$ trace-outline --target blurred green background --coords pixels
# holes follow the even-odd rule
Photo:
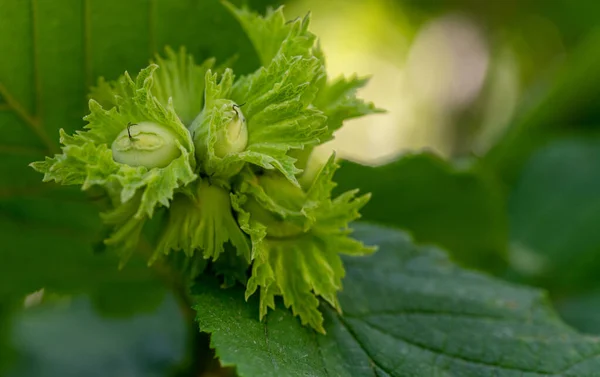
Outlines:
[[[317,151],[323,158],[334,148],[345,161],[337,177],[340,190],[357,187],[374,194],[362,220],[399,227],[410,232],[419,243],[442,245],[458,263],[513,281],[545,288],[561,316],[571,325],[589,334],[600,332],[600,202],[600,2],[589,0],[369,0],[297,0],[284,4],[289,19],[312,12],[312,29],[320,38],[331,74],[372,75],[371,81],[359,94],[388,112],[348,122],[334,141]],[[126,69],[134,73],[166,45],[185,45],[198,61],[215,55],[220,61],[234,57],[235,72],[251,72],[259,63],[246,36],[217,0],[137,0],[133,1],[67,0],[0,0],[0,129],[5,138],[0,142],[0,301],[0,376],[101,376],[108,367],[112,376],[154,376],[175,374],[189,362],[187,313],[178,309],[177,299],[166,292],[158,276],[134,261],[121,273],[110,256],[92,257],[90,245],[96,240],[99,226],[95,209],[79,191],[42,186],[40,176],[25,165],[49,153],[61,127],[70,132],[83,126],[86,90],[100,75],[112,80]],[[278,2],[258,0],[248,2],[258,12]],[[51,138],[46,146],[40,133]]]

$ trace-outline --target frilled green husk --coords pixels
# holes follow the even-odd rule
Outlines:
[[[309,27],[309,17],[286,22],[281,9],[268,10],[265,17],[225,3],[244,28],[260,59],[262,67],[250,74],[236,78],[231,68],[216,67],[214,58],[199,64],[182,48],[176,52],[169,49],[133,79],[127,72],[114,82],[102,80],[91,90],[86,129],[70,136],[61,131],[62,153],[31,165],[44,174],[44,180],[105,190],[109,201],[101,216],[108,231],[104,244],[122,255],[122,265],[137,249],[149,256],[149,263],[166,263],[190,280],[203,273],[222,275],[226,287],[240,282],[247,285],[246,297],[260,292],[260,319],[274,306],[276,295],[306,324],[324,333],[318,296],[340,311],[336,296],[345,272],[339,254],[362,255],[373,251],[350,237],[349,222],[356,219],[369,197],[352,190],[332,199],[333,175],[337,167],[334,155],[325,163],[310,164],[307,172],[302,172],[314,147],[330,139],[345,119],[376,112],[375,107],[356,98],[355,93],[367,80],[356,78],[327,81],[324,58]]]
[[[341,311],[336,296],[341,287],[344,270],[339,254],[362,255],[370,253],[375,250],[349,237],[350,231],[348,224],[359,217],[359,211],[368,201],[370,195],[356,196],[357,191],[349,191],[332,200],[331,192],[335,185],[332,178],[337,166],[333,155],[322,168],[306,191],[293,186],[282,177],[252,177],[250,172],[239,188],[232,203],[239,214],[238,220],[243,230],[251,236],[253,246],[252,255],[253,259],[252,274],[247,285],[246,298],[260,289],[260,318],[265,316],[269,307],[274,308],[276,296],[282,296],[286,307],[291,307],[295,315],[299,316],[302,322],[323,333],[323,317],[318,309],[320,296],[336,309]]]

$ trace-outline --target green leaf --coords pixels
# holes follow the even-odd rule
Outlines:
[[[324,68],[316,57],[305,58],[298,56],[291,58],[278,54],[270,64],[251,75],[240,78],[233,86],[231,97],[237,104],[245,104],[243,110],[248,126],[248,149],[242,156],[245,161],[258,165],[266,169],[278,169],[292,182],[298,184],[295,175],[301,171],[294,164],[296,160],[288,155],[290,149],[301,149],[318,144],[327,131],[326,118],[320,110],[308,107],[316,94],[314,83],[324,75]]]
[[[437,244],[447,249],[456,261],[467,266],[500,271],[505,264],[507,251],[508,227],[505,211],[505,201],[500,186],[491,176],[477,166],[461,167],[449,163],[430,153],[407,154],[392,163],[378,167],[369,167],[345,161],[336,177],[341,191],[360,187],[362,191],[372,193],[372,199],[362,212],[362,220],[398,227],[411,232],[417,242]]]
[[[218,179],[226,179],[238,173],[246,162],[268,169],[277,169],[292,182],[297,184],[296,174],[301,171],[293,165],[296,160],[287,154],[290,149],[302,149],[320,142],[319,136],[326,134],[326,117],[318,109],[308,107],[315,96],[314,82],[323,76],[323,67],[315,57],[303,58],[299,56],[289,59],[283,55],[278,55],[271,64],[235,81],[232,70],[227,70],[220,76],[207,71],[205,93],[206,101],[203,111],[194,121],[190,128],[193,133],[199,160],[203,161],[203,167],[206,173]]]
[[[14,363],[15,355],[11,342],[10,331],[12,320],[11,316],[13,309],[11,303],[1,302],[0,300],[0,354],[3,355],[0,359],[0,372],[4,371]]]
[[[511,193],[508,208],[511,226],[511,260],[513,268],[520,273],[522,280],[548,288],[554,295],[562,295],[596,287],[600,284],[598,253],[600,249],[600,235],[596,229],[600,219],[600,137],[559,139],[547,144],[535,151],[525,164]]]
[[[197,319],[201,330],[212,334],[212,344],[223,364],[236,366],[241,377],[258,376],[458,376],[465,377],[498,376],[594,376],[600,368],[600,342],[598,338],[581,335],[561,322],[550,308],[545,295],[536,289],[521,287],[456,267],[440,250],[415,246],[402,232],[365,225],[357,227],[358,238],[367,243],[380,244],[380,251],[367,258],[345,258],[348,273],[344,281],[345,288],[339,296],[344,315],[340,315],[329,308],[325,310],[325,329],[328,335],[319,335],[304,327],[287,311],[280,308],[270,313],[263,324],[256,315],[257,300],[245,303],[240,289],[220,290],[216,282],[208,278],[200,280],[193,289],[196,300]]]
[[[72,294],[87,293],[93,297],[95,304],[103,313],[122,314],[151,309],[160,303],[165,291],[162,283],[140,258],[133,258],[125,268],[117,270],[119,258],[111,253],[92,251],[92,245],[99,240],[100,223],[95,206],[80,196],[77,190],[60,188],[46,191],[42,197],[19,196],[15,201],[0,200],[0,227],[4,246],[0,253],[0,301],[19,300],[26,294],[45,288],[46,293]]]
[[[166,107],[171,97],[173,100],[173,106],[175,111],[184,125],[189,126],[195,117],[199,114],[202,109],[204,98],[205,75],[207,71],[213,67],[216,59],[212,58],[206,60],[201,64],[196,64],[193,56],[188,54],[184,46],[182,46],[177,53],[168,47],[166,50],[166,58],[162,58],[158,54],[156,58],[156,63],[160,68],[157,73],[155,85],[153,89],[153,93],[161,102]]]
[[[227,1],[223,1],[225,5],[241,24],[252,43],[260,59],[263,66],[268,66],[275,57],[279,54],[289,57],[298,56],[307,56],[312,55],[312,48],[315,46],[316,36],[308,31],[310,20],[309,14],[302,18],[299,17],[293,20],[286,21],[283,11],[283,6],[276,9],[268,8],[264,16],[258,13],[253,12],[247,8],[237,8]]]
[[[154,58],[156,66],[160,69],[155,72],[151,94],[157,98],[163,107],[167,108],[172,100],[174,109],[183,124],[189,126],[193,120],[201,112],[204,99],[204,81],[206,72],[214,66],[215,58],[209,58],[201,64],[196,64],[193,55],[187,53],[186,48],[182,45],[176,53],[171,47],[167,46],[165,50],[165,58],[158,53]],[[99,103],[103,107],[108,109],[117,106],[120,98],[132,97],[132,93],[123,85],[127,83],[126,73],[114,81],[106,81],[105,77],[100,77],[97,85],[91,88],[89,97]]]
[[[562,318],[569,324],[580,331],[590,334],[600,334],[600,319],[597,314],[600,309],[600,290],[596,286],[595,289],[555,300],[554,304]]]
[[[369,78],[360,78],[356,76],[352,76],[348,78],[342,76],[324,85],[320,90],[315,101],[315,105],[324,112],[327,117],[329,136],[331,139],[335,131],[342,127],[344,121],[370,114],[383,112],[383,110],[376,108],[374,104],[363,100],[356,97],[356,92],[367,84]]]

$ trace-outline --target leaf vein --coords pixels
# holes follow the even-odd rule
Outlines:
[[[323,367],[323,369],[325,373],[326,376],[329,376],[329,374],[325,360],[320,347],[319,344],[317,337],[318,336],[316,332],[313,331],[312,333],[313,335],[313,339],[315,343],[319,357],[320,357]]]
[[[341,324],[346,328],[348,332],[360,347],[364,351],[372,367],[373,365],[382,370],[389,375],[393,375],[392,372],[383,366],[376,362],[372,355],[366,347],[359,341],[357,336],[353,330],[339,313],[336,312],[335,314],[338,318]]]
[[[11,94],[1,82],[0,84],[0,96],[2,96],[6,102],[4,105],[2,110],[10,109],[31,129],[47,148],[47,152],[54,152],[58,151],[58,148],[54,141],[49,137],[41,125],[38,117],[35,117],[28,113],[25,109]]]
[[[523,323],[524,320],[529,321],[531,320],[530,316],[515,316],[514,318],[502,316],[497,316],[463,312],[456,312],[432,311],[416,309],[402,309],[404,310],[376,311],[365,313],[359,313],[355,314],[349,313],[345,313],[346,318],[347,317],[358,319],[363,319],[367,317],[378,316],[414,315],[433,316],[462,317],[467,319],[495,321],[514,322]]]
[[[474,359],[458,355],[448,354],[442,354],[453,359],[468,363],[482,366],[488,368],[509,370],[524,373],[531,373],[543,376],[553,375],[558,376],[562,375],[562,371],[558,372],[558,374],[551,372],[542,372],[538,370],[527,369],[513,366],[497,365]],[[407,338],[389,334],[389,332],[373,324],[361,320],[362,323],[384,335],[414,346],[423,350],[438,354],[442,353],[438,349],[428,346]],[[348,329],[359,345],[363,346],[349,324],[345,320],[341,319],[341,321]],[[564,369],[567,370],[584,361],[585,359],[576,362]],[[387,373],[390,373],[381,366],[382,365],[376,364]]]
[[[265,342],[265,346],[273,367],[275,371],[279,370],[278,366],[274,359],[269,345],[268,332],[268,324],[267,319],[265,319],[264,328]]]

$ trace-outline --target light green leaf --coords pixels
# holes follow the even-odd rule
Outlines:
[[[236,103],[245,104],[243,110],[248,126],[248,134],[247,161],[268,169],[278,168],[291,182],[298,184],[295,175],[300,171],[294,165],[295,159],[286,154],[291,149],[300,149],[318,144],[321,136],[327,134],[326,118],[318,109],[308,108],[316,93],[315,83],[324,75],[324,69],[317,58],[303,58],[298,56],[291,59],[279,54],[268,67],[260,69],[251,75],[240,78],[233,86],[232,97]],[[266,155],[264,159],[257,159],[261,154]]]
[[[297,56],[293,57],[287,57],[283,55],[277,55],[269,65],[262,67],[254,73],[240,78],[233,87],[232,98],[240,104],[245,103],[244,112],[248,121],[263,111],[272,112],[269,106],[277,105],[281,106],[290,101],[300,101],[306,106],[314,99],[317,88],[310,84],[317,81],[325,75],[324,68],[318,58]]]
[[[594,376],[600,368],[600,342],[598,338],[581,335],[562,323],[549,307],[545,295],[537,290],[514,285],[477,273],[464,270],[451,263],[445,254],[437,249],[416,247],[402,232],[365,225],[357,227],[358,238],[367,243],[380,244],[380,251],[367,258],[344,258],[348,273],[339,297],[343,315],[326,308],[324,327],[328,335],[319,335],[304,327],[287,310],[277,309],[269,314],[263,324],[256,317],[257,299],[245,304],[241,290],[220,290],[215,282],[209,279],[200,280],[193,289],[200,330],[212,333],[212,344],[223,364],[236,366],[241,377],[258,376],[439,376],[480,377],[485,376],[550,376],[573,377]]]
[[[376,113],[381,113],[383,110],[376,108],[374,104],[363,100],[356,97],[357,90],[365,86],[368,82],[368,78],[360,78],[356,76],[352,76],[348,78],[341,76],[334,80],[325,84],[319,91],[315,101],[315,105],[324,112],[328,119],[329,138],[337,130],[342,127],[344,121],[350,119]]]
[[[298,56],[310,56],[317,37],[308,31],[310,20],[309,14],[303,18],[297,18],[294,20],[286,21],[283,11],[283,6],[276,9],[268,8],[264,16],[258,13],[253,12],[247,8],[237,8],[230,3],[226,1],[224,3],[230,11],[237,19],[240,23],[254,46],[263,66],[268,66],[275,57],[279,54],[289,57]]]
[[[195,117],[199,114],[202,109],[204,97],[205,73],[215,65],[215,58],[206,59],[202,64],[196,64],[193,56],[188,54],[183,46],[176,52],[169,48],[166,49],[166,58],[162,58],[158,54],[156,58],[156,63],[160,68],[156,75],[156,80],[152,92],[163,105],[167,106],[169,102],[169,98],[173,98],[173,106],[175,111],[184,125],[189,126]]]
[[[153,58],[158,69],[154,74],[154,80],[151,92],[166,109],[172,100],[173,108],[184,125],[189,126],[193,120],[201,112],[204,99],[204,83],[206,72],[214,66],[215,58],[209,58],[201,64],[196,64],[194,57],[188,53],[185,47],[181,46],[177,52],[168,46],[165,49],[165,57],[158,54]],[[109,109],[118,105],[119,98],[133,96],[124,84],[127,84],[125,75],[121,75],[116,81],[107,81],[104,77],[100,77],[96,86],[91,88],[89,98],[95,100],[103,107]]]
[[[508,240],[508,224],[505,201],[501,187],[495,179],[476,165],[459,166],[445,161],[431,153],[407,154],[389,164],[377,167],[369,167],[345,161],[336,177],[340,190],[348,190],[360,187],[363,191],[372,193],[373,197],[369,204],[363,209],[362,214],[364,220],[402,228],[412,233],[418,243],[434,243],[446,248],[456,261],[467,266],[497,271],[501,271],[506,264]]]

